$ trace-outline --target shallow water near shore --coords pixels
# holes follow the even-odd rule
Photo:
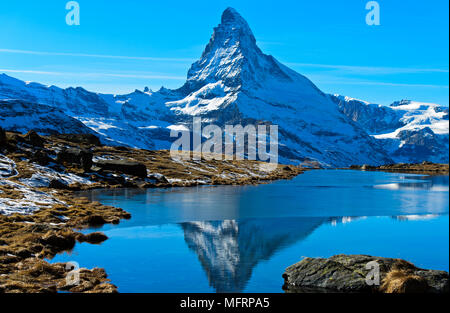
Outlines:
[[[144,190],[128,189],[92,191],[81,194],[104,204],[120,207],[132,213],[132,218],[117,225],[106,225],[96,230],[102,231],[110,238],[100,245],[77,244],[73,251],[56,256],[51,262],[77,261],[83,268],[103,267],[120,292],[282,292],[282,274],[286,267],[299,261],[304,257],[327,257],[337,254],[365,254],[406,259],[421,268],[449,270],[449,176],[426,176],[390,173],[341,170],[316,170],[307,172],[289,181],[279,181],[259,186],[210,186]]]

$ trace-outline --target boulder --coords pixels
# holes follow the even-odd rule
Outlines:
[[[75,148],[67,148],[59,152],[57,156],[57,162],[64,164],[64,163],[73,164],[80,166],[86,171],[90,170],[92,166],[93,162],[92,160],[93,154],[91,151],[85,149]]]
[[[26,141],[24,139],[19,133],[15,132],[9,132],[7,133],[6,134],[6,141],[12,145],[17,145],[18,143],[22,143]]]
[[[299,262],[287,268],[283,274],[284,282],[283,289],[287,292],[355,292],[359,293],[370,292],[403,293],[419,292],[444,293],[449,291],[449,275],[446,271],[429,270],[421,269],[404,260],[398,259],[368,256],[369,255],[337,255],[329,258],[306,258]],[[367,285],[366,278],[374,266],[365,267],[371,262],[378,264],[380,277],[379,285]]]
[[[58,179],[52,179],[50,182],[48,187],[50,188],[63,190],[68,189],[69,189],[69,186],[64,182]]]
[[[36,147],[43,147],[45,140],[37,134],[34,130],[30,130],[28,133],[23,136],[23,138],[25,142],[26,143]]]
[[[2,146],[6,145],[7,140],[6,139],[6,134],[4,130],[2,130],[4,129],[0,127],[0,147],[4,147]]]
[[[61,134],[57,135],[57,139],[58,138],[75,143],[89,145],[97,146],[101,146],[101,144],[100,139],[96,136],[92,134]]]
[[[108,171],[119,172],[125,174],[136,176],[142,178],[147,178],[147,169],[145,165],[141,163],[132,161],[122,160],[100,160],[94,164],[102,170]]]
[[[155,173],[148,175],[148,180],[149,178],[152,182],[153,183],[157,183],[168,184],[169,182],[165,176],[161,174]]]
[[[42,165],[44,166],[48,164],[53,161],[52,158],[50,158],[46,152],[41,150],[38,150],[34,152],[31,158],[31,161],[34,162],[39,163],[37,164]]]

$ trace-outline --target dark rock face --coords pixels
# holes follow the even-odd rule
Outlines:
[[[345,99],[345,97],[332,95],[331,96],[332,101],[338,105],[340,111],[364,128],[368,133],[373,134],[391,132],[405,125],[400,119],[402,115],[388,107],[385,107],[374,104],[368,104],[356,99]]]
[[[100,139],[96,136],[92,134],[60,134],[62,135],[57,135],[57,137],[71,142],[82,144],[98,146],[102,146],[101,145]]]
[[[20,133],[12,132],[8,132],[10,133],[6,133],[6,141],[12,145],[17,145],[17,143],[22,143],[24,142],[24,138],[23,137],[18,134]]]
[[[93,154],[90,150],[75,148],[69,148],[65,149],[58,153],[57,158],[58,163],[65,163],[74,164],[80,166],[85,170],[89,170],[92,166],[93,162],[92,161]]]
[[[24,139],[26,143],[36,147],[43,147],[44,142],[45,142],[43,138],[38,135],[34,130],[30,130],[28,133],[23,136]]]
[[[109,171],[118,172],[135,176],[142,178],[147,178],[147,169],[145,165],[141,163],[124,160],[102,160],[94,164],[103,170]]]
[[[63,190],[65,189],[69,189],[69,186],[60,180],[56,179],[52,179],[54,180],[51,180],[48,187],[50,188]]]
[[[4,129],[0,127],[0,147],[3,147],[6,143],[7,142],[6,139],[6,134],[4,130],[2,130]]]
[[[47,153],[44,151],[38,150],[34,152],[31,159],[32,161],[44,166],[48,164],[53,161],[53,159],[49,157]]]
[[[449,275],[446,271],[427,270],[418,268],[406,261],[399,259],[376,257],[365,255],[336,255],[327,259],[319,258],[307,258],[287,268],[283,276],[285,282],[283,288],[288,292],[356,292],[360,293],[365,292],[422,292],[441,293],[449,291]],[[371,269],[366,269],[366,264],[374,261],[378,263],[380,271],[380,286],[374,285],[371,286],[366,283],[366,277],[369,273]]]
[[[434,155],[439,154],[441,155],[444,161],[448,162],[448,152],[446,158],[445,156],[448,151],[448,136],[437,136],[430,128],[426,127],[419,130],[406,130],[399,132],[397,136],[404,144],[396,150],[393,154],[396,157],[409,156],[412,162],[418,163],[424,160],[430,160]]]
[[[449,158],[448,149],[448,144],[449,136],[443,129],[438,131],[433,126],[448,120],[448,108],[432,104],[412,104],[412,101],[404,100],[394,102],[389,107],[363,102],[363,101],[335,95],[330,97],[338,106],[341,112],[350,118],[364,129],[368,134],[375,135],[387,135],[399,130],[395,138],[390,136],[383,137],[378,137],[377,141],[381,143],[386,151],[395,163],[419,163],[425,160],[437,163],[448,163]]]

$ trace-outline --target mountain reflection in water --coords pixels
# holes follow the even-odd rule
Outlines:
[[[321,218],[283,218],[281,219],[251,219],[242,221],[230,220],[211,222],[190,222],[181,224],[188,247],[196,253],[207,275],[211,286],[218,292],[242,292],[251,276],[253,268],[262,260],[267,260],[278,250],[304,238],[327,219]]]

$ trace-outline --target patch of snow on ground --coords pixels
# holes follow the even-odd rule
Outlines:
[[[64,204],[64,202],[57,200],[46,193],[32,190],[27,186],[9,181],[10,180],[1,180],[0,183],[1,186],[8,186],[21,193],[22,197],[23,198],[17,199],[5,197],[0,197],[0,214],[8,215],[16,213],[23,214],[31,214],[35,211],[41,208],[46,207],[50,207],[56,204]]]
[[[55,179],[59,180],[68,185],[75,183],[85,184],[89,185],[92,184],[92,181],[74,174],[70,173],[60,173],[50,168],[38,165],[34,165],[36,172],[29,178],[24,179],[20,179],[21,182],[31,187],[48,187],[51,180]]]
[[[9,177],[13,177],[17,174],[15,162],[7,157],[1,154],[0,155],[0,177],[3,178]]]

